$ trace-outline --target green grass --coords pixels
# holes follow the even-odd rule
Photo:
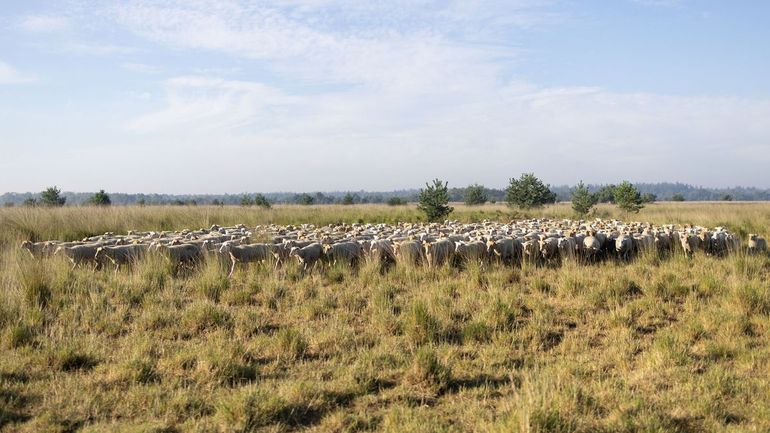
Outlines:
[[[0,209],[0,431],[168,432],[329,431],[640,432],[769,431],[770,419],[770,258],[757,256],[644,258],[625,264],[611,262],[588,266],[566,264],[559,269],[539,268],[513,269],[493,264],[486,269],[445,267],[433,270],[397,265],[384,273],[364,263],[359,270],[338,268],[303,275],[291,266],[277,272],[261,265],[238,271],[228,282],[225,270],[212,262],[192,275],[175,278],[164,261],[149,257],[130,270],[91,272],[52,258],[38,263],[16,248],[21,239],[75,239],[107,231],[170,229],[235,224],[416,220],[414,207],[361,206],[276,206],[273,210],[201,207]],[[725,226],[738,232],[770,234],[770,205],[765,203],[683,204],[649,205],[634,220]],[[459,220],[510,219],[518,215],[503,206],[490,205],[477,208],[456,207]],[[535,211],[534,216],[569,217],[569,206],[560,205]],[[597,210],[606,217],[623,217],[609,206]]]

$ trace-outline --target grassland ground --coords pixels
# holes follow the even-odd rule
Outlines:
[[[629,263],[606,262],[588,266],[567,263],[558,269],[502,266],[427,269],[398,265],[384,273],[369,263],[355,269],[336,267],[304,276],[292,265],[278,272],[264,265],[237,270],[231,281],[218,263],[208,263],[192,275],[174,278],[165,262],[151,255],[128,272],[73,270],[61,259],[34,260],[17,246],[23,240],[72,240],[109,231],[166,230],[237,224],[411,221],[420,217],[414,207],[360,206],[276,206],[270,210],[230,207],[136,207],[39,209],[21,208],[0,209],[0,430],[33,432],[344,431],[631,432],[770,431],[770,258],[765,256],[683,257],[644,256]],[[745,237],[746,233],[770,234],[770,203],[660,203],[629,216],[603,205],[596,212],[604,218],[727,227]],[[458,204],[452,217],[462,221],[509,220],[525,216],[498,204],[468,208]],[[526,216],[571,217],[569,205],[555,205]]]

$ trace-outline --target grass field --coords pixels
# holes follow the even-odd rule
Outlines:
[[[277,206],[270,210],[230,207],[0,208],[0,430],[36,432],[340,431],[631,432],[770,431],[770,258],[757,256],[641,258],[627,264],[608,262],[593,266],[566,264],[559,269],[468,268],[416,269],[399,265],[383,275],[367,264],[356,270],[336,268],[302,277],[293,267],[281,272],[256,267],[238,271],[230,282],[218,264],[208,264],[191,277],[174,279],[163,262],[149,257],[130,272],[71,270],[58,258],[38,262],[17,247],[22,240],[71,240],[108,231],[179,229],[236,224],[409,221],[420,217],[414,207],[360,206]],[[725,226],[738,233],[770,234],[770,203],[662,203],[649,206],[631,220]],[[452,217],[463,221],[508,220],[525,216],[498,204],[469,209],[458,204]],[[568,204],[538,210],[529,216],[571,217]],[[604,218],[627,218],[612,207],[600,206],[596,213]]]

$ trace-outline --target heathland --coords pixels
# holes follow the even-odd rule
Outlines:
[[[451,431],[628,432],[769,431],[770,422],[770,257],[737,254],[726,257],[646,255],[630,262],[605,261],[594,265],[567,263],[558,268],[502,266],[431,269],[398,265],[384,273],[366,263],[357,269],[338,267],[304,275],[291,265],[277,272],[266,266],[238,270],[231,280],[218,263],[207,263],[192,274],[175,277],[164,261],[149,257],[130,270],[118,272],[74,269],[60,258],[37,260],[18,247],[23,240],[74,240],[106,232],[199,228],[213,225],[416,221],[420,215],[413,206],[275,206],[271,209],[228,207],[122,207],[0,208],[0,431],[96,431]],[[595,211],[601,218],[726,227],[746,240],[747,233],[770,234],[769,203],[653,203],[631,216],[602,204]],[[450,218],[462,221],[508,220],[527,217],[571,218],[570,205],[556,205],[523,214],[501,205],[457,206]]]

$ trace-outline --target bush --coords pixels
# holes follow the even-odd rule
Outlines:
[[[428,310],[426,306],[421,302],[416,302],[413,306],[409,314],[405,328],[407,336],[413,344],[418,345],[433,342],[437,342],[441,336],[441,324]]]
[[[312,205],[315,201],[314,197],[306,193],[304,193],[296,196],[295,196],[294,200],[297,204],[306,205]]]
[[[353,195],[350,193],[346,193],[343,198],[342,200],[342,204],[345,205],[350,205],[354,204],[355,200]]]
[[[308,347],[307,339],[298,331],[288,328],[284,328],[279,331],[277,335],[277,344],[279,352],[279,356],[292,360],[295,360],[301,358],[306,354]]]
[[[678,202],[684,202],[685,200],[685,199],[684,195],[680,193],[677,193],[673,195],[672,194],[671,201]]]
[[[267,198],[262,194],[256,194],[254,198],[253,202],[255,205],[264,209],[270,209],[271,205]]]
[[[467,187],[465,191],[464,197],[464,201],[466,205],[470,206],[477,205],[482,205],[488,201],[488,197],[485,191],[484,186],[476,184]]]
[[[107,194],[103,189],[93,195],[88,201],[89,204],[99,206],[107,206],[111,205],[111,200],[108,194]]]
[[[524,209],[529,209],[542,206],[549,203],[554,203],[556,200],[556,195],[550,190],[549,185],[545,184],[532,173],[523,173],[519,179],[510,178],[510,183],[506,190],[506,200],[510,206],[515,206]]]
[[[392,197],[387,200],[387,205],[391,206],[395,206],[406,205],[407,203],[406,199],[405,199],[398,197]]]
[[[420,190],[418,201],[418,209],[426,215],[429,221],[440,221],[447,217],[454,209],[448,205],[449,201],[448,187],[448,183],[435,178],[432,185],[426,183],[426,188]]]

